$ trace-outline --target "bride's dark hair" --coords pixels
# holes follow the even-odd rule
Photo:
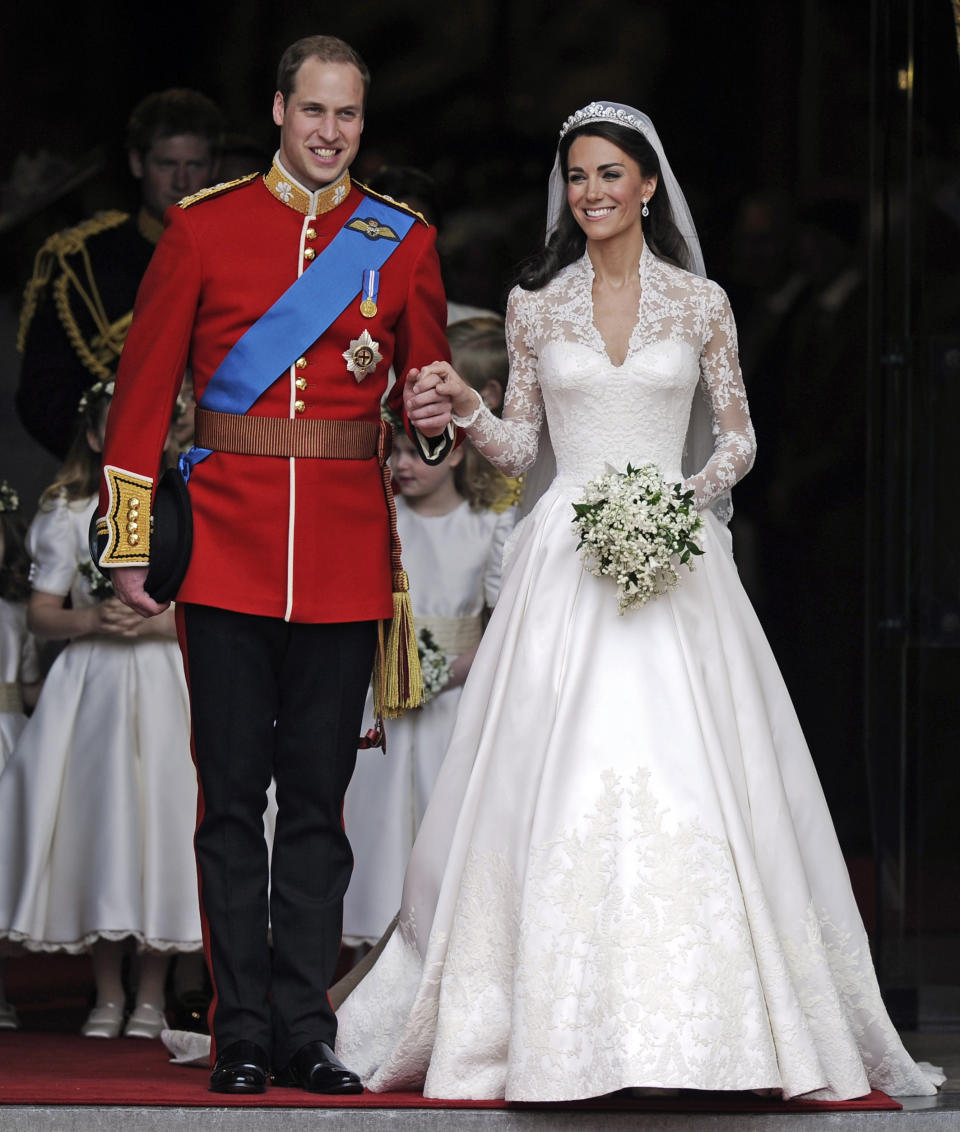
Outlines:
[[[518,276],[519,285],[526,290],[538,290],[546,284],[563,268],[581,257],[586,245],[586,236],[566,205],[561,211],[557,226],[545,246],[520,265]],[[588,123],[570,130],[559,143],[558,154],[564,183],[567,177],[569,151],[574,140],[582,136],[601,137],[613,143],[636,162],[644,176],[660,175],[660,163],[656,152],[640,131],[611,122],[600,121]],[[690,270],[690,260],[686,242],[675,224],[667,195],[660,184],[648,204],[649,216],[641,218],[644,238],[658,258]]]

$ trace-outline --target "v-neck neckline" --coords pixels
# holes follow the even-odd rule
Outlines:
[[[646,270],[649,254],[647,244],[644,242],[637,268],[640,282],[640,293],[635,321],[628,337],[626,351],[622,361],[618,364],[611,357],[605,340],[597,324],[593,288],[596,275],[589,253],[585,249],[582,260],[586,277],[588,298],[590,310],[590,327],[594,340],[594,347],[604,358],[611,368],[621,371],[635,349],[635,341],[640,325],[647,287]]]

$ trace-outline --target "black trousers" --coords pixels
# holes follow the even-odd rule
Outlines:
[[[337,1023],[326,993],[335,968],[342,929],[342,901],[354,862],[342,821],[343,798],[355,764],[365,693],[371,675],[377,623],[303,624],[184,603],[177,610],[190,691],[194,756],[199,780],[198,826],[195,838],[205,947],[214,991],[210,1017],[213,1051],[241,1039],[254,1040],[270,1054],[275,1068],[283,1068],[299,1047],[314,1039],[334,1043]],[[270,869],[262,822],[271,775],[275,778],[278,814]]]

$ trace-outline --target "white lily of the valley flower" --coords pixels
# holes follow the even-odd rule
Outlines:
[[[679,583],[678,567],[684,565],[692,571],[692,557],[703,552],[693,538],[702,527],[703,520],[692,504],[693,493],[683,491],[679,484],[667,485],[656,465],[648,464],[634,469],[629,463],[624,473],[608,465],[606,473],[586,484],[583,501],[574,504],[574,520],[585,569],[596,576],[610,576],[618,586],[618,612],[642,606],[653,597],[666,592]]]

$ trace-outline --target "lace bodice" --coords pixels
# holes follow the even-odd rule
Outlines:
[[[623,365],[612,364],[593,318],[593,269],[588,254],[562,270],[539,291],[512,290],[508,303],[506,329],[511,368],[502,420],[481,406],[461,423],[478,449],[508,476],[525,472],[536,458],[544,413],[556,456],[558,477],[577,485],[603,472],[608,464],[622,470],[627,463],[655,462],[670,482],[684,479],[681,466],[691,409],[698,382],[712,410],[714,445],[709,461],[685,480],[701,509],[726,492],[751,468],[755,451],[755,441],[737,357],[735,325],[726,295],[717,284],[660,261],[645,246],[639,263],[642,299]]]

